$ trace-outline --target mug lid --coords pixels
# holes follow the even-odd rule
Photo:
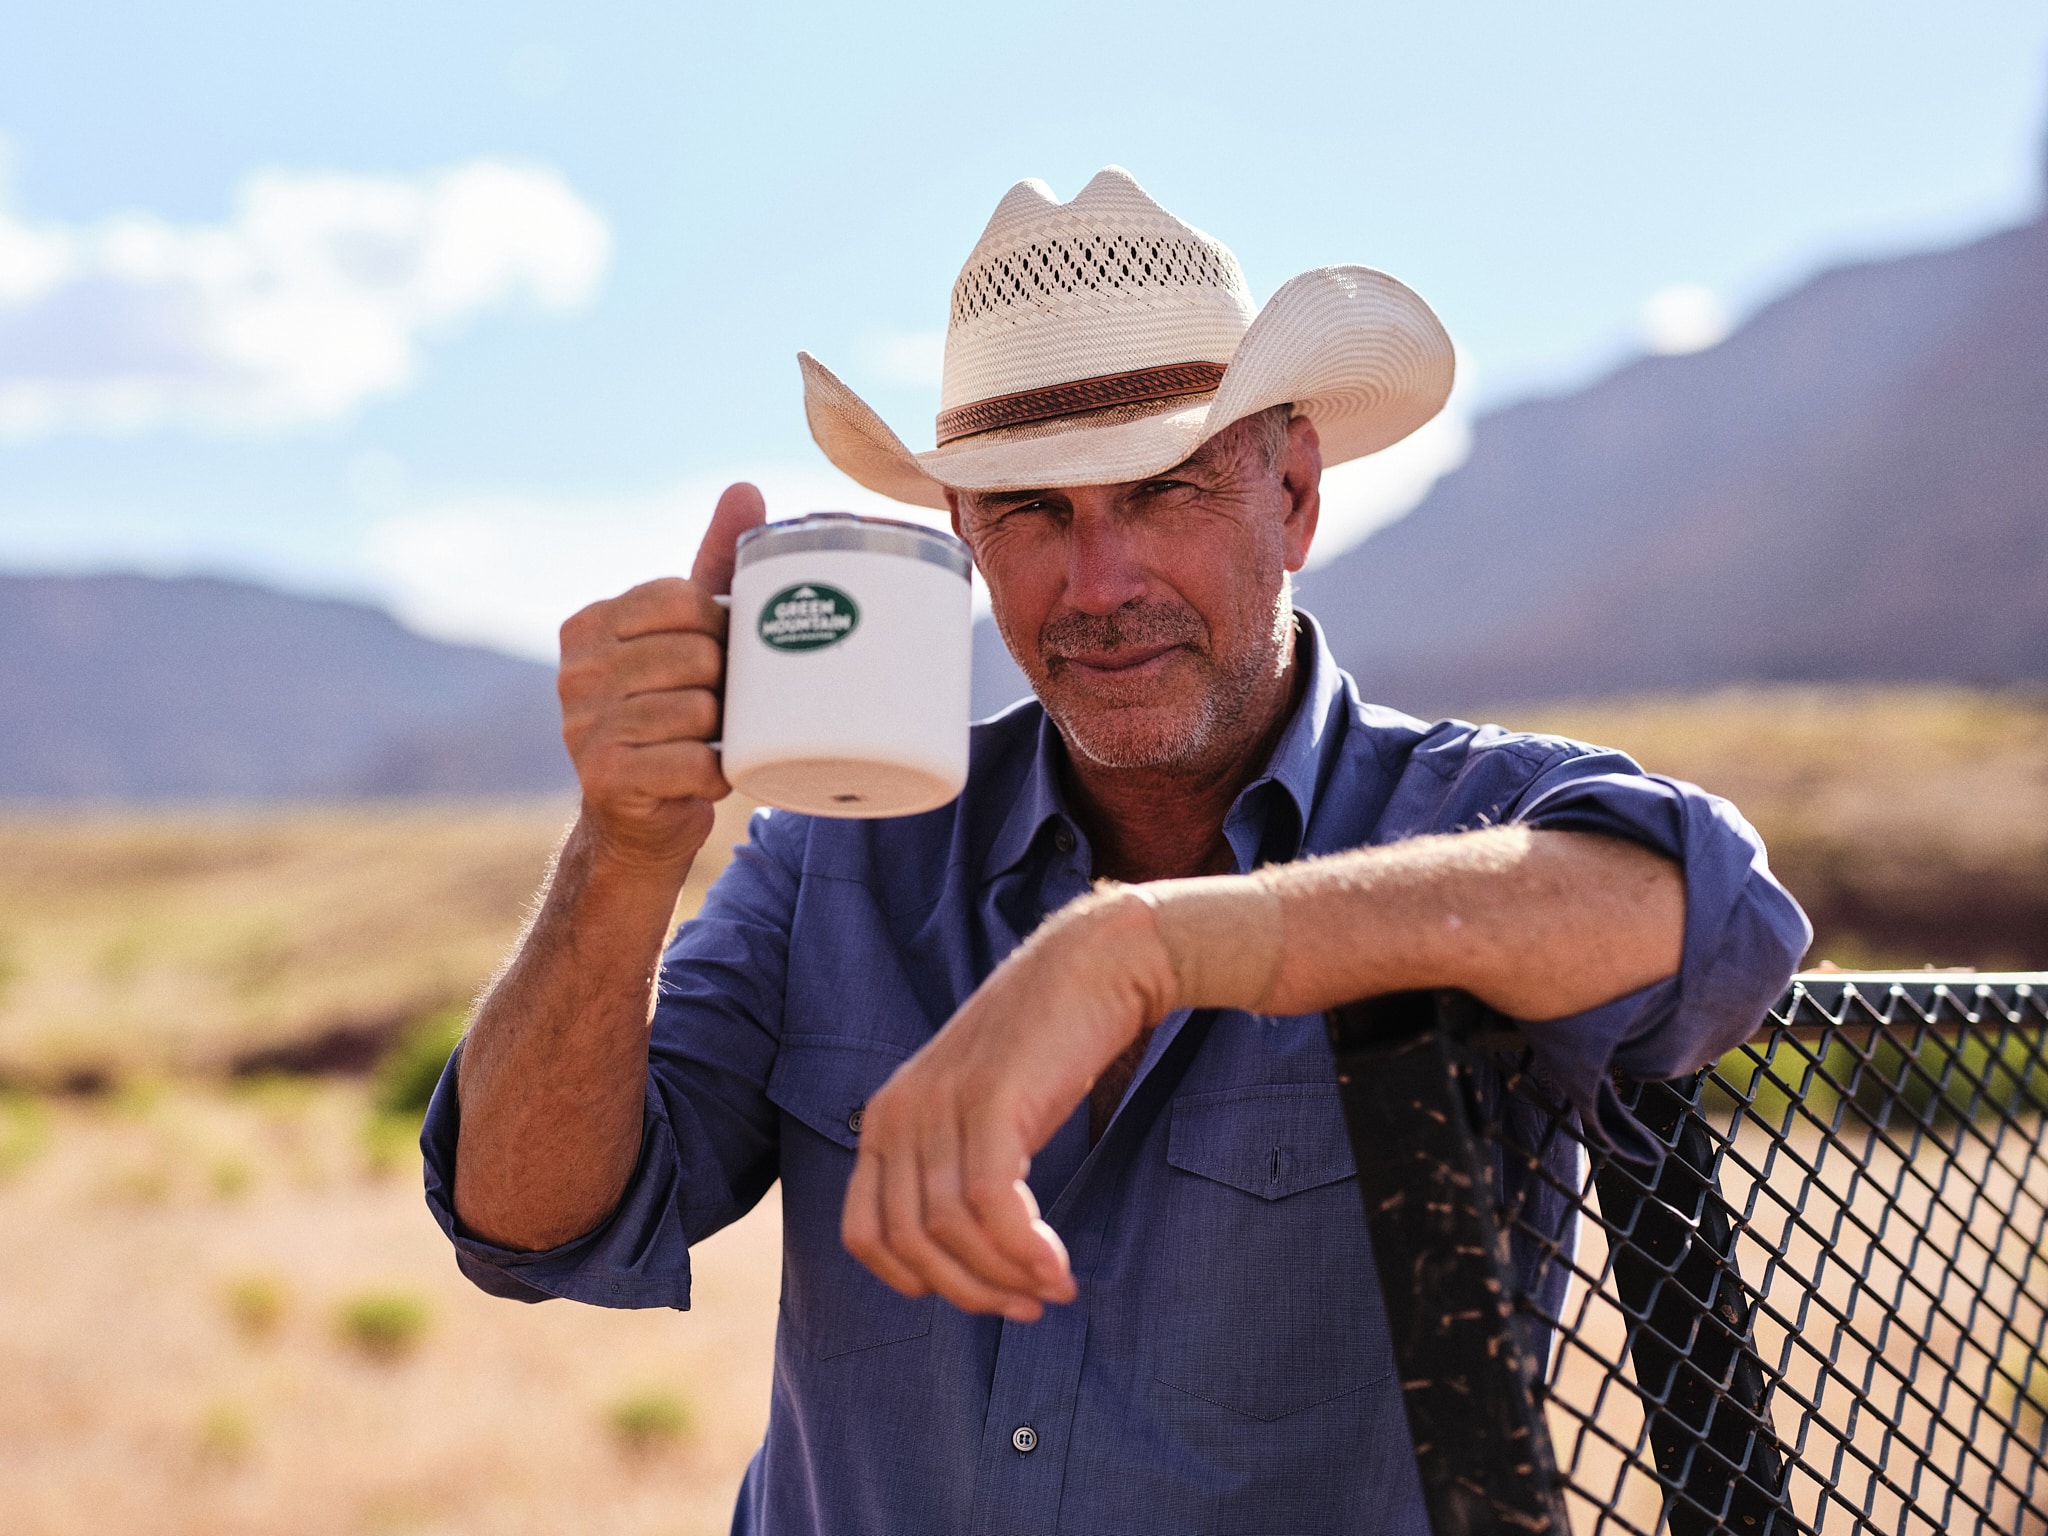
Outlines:
[[[838,512],[817,512],[757,526],[742,534],[736,544],[736,569],[743,569],[760,560],[799,552],[819,550],[856,550],[898,555],[922,560],[946,569],[964,580],[970,578],[971,558],[965,544],[953,535],[917,523]]]

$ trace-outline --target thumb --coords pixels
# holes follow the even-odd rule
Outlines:
[[[692,582],[716,595],[729,592],[735,566],[735,546],[742,532],[766,522],[766,508],[761,492],[751,484],[743,482],[730,486],[722,495],[697,553],[691,572]]]

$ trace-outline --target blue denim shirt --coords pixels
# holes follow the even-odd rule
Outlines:
[[[600,1228],[555,1250],[515,1254],[459,1233],[450,1210],[458,1116],[450,1067],[424,1128],[429,1202],[471,1280],[497,1296],[687,1308],[691,1244],[739,1218],[781,1179],[785,1253],[769,1430],[742,1486],[733,1530],[775,1536],[1040,1536],[1053,1532],[1301,1536],[1321,1532],[1428,1531],[1321,1018],[1219,1013],[1177,1081],[1154,1071],[1186,1021],[1176,1014],[1159,1027],[1114,1122],[1091,1150],[1084,1104],[1035,1159],[1029,1183],[1071,1252],[1080,1298],[1027,1326],[895,1294],[845,1252],[838,1231],[862,1104],[1045,916],[1089,888],[1090,848],[1062,800],[1059,737],[1030,702],[975,727],[968,789],[947,808],[894,821],[832,821],[767,811],[666,955],[653,1025],[642,1153],[619,1208]],[[1649,845],[1682,863],[1688,893],[1683,965],[1676,978],[1532,1033],[1550,1075],[1595,1114],[1610,1064],[1649,1076],[1683,1073],[1750,1034],[1808,942],[1804,916],[1769,874],[1760,841],[1728,804],[1607,751],[1453,721],[1430,725],[1360,701],[1311,620],[1303,622],[1306,691],[1267,768],[1236,800],[1224,828],[1239,868],[1501,822],[1605,831]]]

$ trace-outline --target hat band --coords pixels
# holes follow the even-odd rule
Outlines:
[[[1210,362],[1192,362],[1117,373],[988,399],[941,412],[937,418],[937,445],[943,446],[958,439],[1001,428],[1016,426],[1112,406],[1150,402],[1216,391],[1226,371],[1224,365]]]

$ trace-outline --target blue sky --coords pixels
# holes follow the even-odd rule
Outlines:
[[[1421,442],[1332,486],[1333,543],[1408,503],[1458,452],[1472,410],[1585,379],[1647,343],[1689,347],[1826,261],[1958,239],[2030,214],[2040,199],[2048,9],[2032,3],[1615,3],[927,5],[165,4],[0,0],[0,480],[0,566],[222,570],[388,599],[424,627],[542,650],[562,613],[613,586],[686,565],[710,497],[733,474],[762,479],[776,512],[879,504],[833,474],[804,432],[793,352],[807,346],[863,390],[914,445],[929,440],[936,342],[952,275],[1005,186],[1033,174],[1070,197],[1100,164],[1123,163],[1168,207],[1233,245],[1260,296],[1306,266],[1362,260],[1400,275],[1439,308],[1468,374],[1456,415]]]

